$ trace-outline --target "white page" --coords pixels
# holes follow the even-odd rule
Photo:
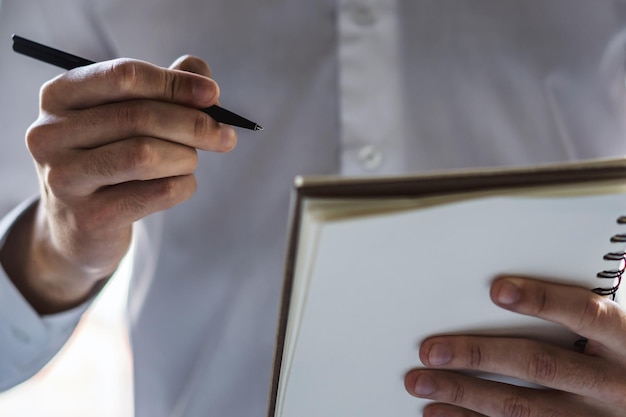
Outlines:
[[[489,286],[493,277],[504,272],[564,279],[581,283],[590,288],[612,284],[594,277],[598,271],[619,266],[601,259],[605,253],[624,249],[609,242],[611,236],[621,231],[615,219],[626,211],[625,195],[542,198],[498,197],[469,201],[396,214],[327,223],[320,228],[318,245],[296,347],[285,375],[290,384],[278,399],[282,417],[325,417],[329,416],[394,417],[416,416],[426,402],[411,396],[404,390],[403,377],[407,371],[419,366],[418,347],[421,340],[432,334],[480,329],[511,329],[511,334],[524,333],[521,329],[544,324],[535,319],[511,313],[494,306],[489,299]],[[563,342],[571,343],[577,338],[572,335]]]

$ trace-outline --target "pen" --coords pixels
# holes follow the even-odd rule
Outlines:
[[[14,51],[50,64],[69,70],[82,66],[93,64],[94,62],[81,57],[64,52],[24,38],[17,35],[12,35]],[[257,131],[263,129],[260,125],[219,106],[214,105],[207,108],[199,109],[218,122],[234,126]]]

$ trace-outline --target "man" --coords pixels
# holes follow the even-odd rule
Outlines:
[[[76,0],[60,3],[0,2],[2,39],[1,82],[5,150],[1,164],[5,178],[21,178],[3,185],[5,212],[40,189],[40,197],[5,217],[6,239],[0,257],[8,278],[3,281],[3,349],[0,385],[5,388],[35,373],[62,344],[82,312],[135,240],[135,268],[129,306],[134,357],[136,416],[260,415],[265,408],[282,265],[288,196],[293,176],[306,173],[385,174],[473,166],[514,165],[624,155],[624,12],[620,2],[607,0],[510,1],[448,0],[391,1],[165,1],[115,0],[90,2]],[[426,340],[419,356],[430,370],[417,370],[406,376],[407,391],[444,403],[429,407],[423,415],[546,415],[617,416],[624,410],[626,316],[617,305],[581,289],[519,279],[504,279],[493,284],[492,297],[501,307],[555,321],[591,339],[584,354],[532,342],[516,343],[517,356],[510,358],[511,340],[453,337]],[[104,62],[63,74],[42,88],[39,117],[34,104],[36,87],[59,72],[9,52],[11,31],[98,61],[125,55],[155,64],[126,59]],[[194,109],[219,102],[265,126],[263,134],[233,131]],[[552,392],[514,388],[441,371],[463,368],[503,373],[556,388]],[[34,177],[19,138],[33,119],[38,118],[25,137],[39,176]],[[222,95],[203,60],[189,57],[177,60],[171,71],[163,68],[183,51],[209,60]]]

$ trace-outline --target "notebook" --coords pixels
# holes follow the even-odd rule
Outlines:
[[[436,334],[482,334],[530,337],[571,347],[579,337],[555,325],[498,308],[489,299],[490,282],[499,274],[518,274],[579,285],[611,298],[616,296],[624,265],[626,209],[626,159],[610,159],[527,167],[451,171],[399,177],[353,178],[327,177],[298,177],[295,182],[291,211],[289,242],[267,417],[320,417],[324,416],[401,417],[416,416],[427,402],[407,394],[402,379],[409,370],[420,366],[418,351],[421,340]],[[493,379],[503,379],[494,375],[482,376]],[[504,378],[508,383],[523,383]]]

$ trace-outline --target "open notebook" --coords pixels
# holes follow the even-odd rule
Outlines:
[[[329,416],[394,417],[416,416],[426,402],[406,394],[402,380],[407,371],[420,365],[417,351],[421,340],[431,335],[446,333],[495,334],[529,336],[571,346],[578,337],[552,324],[499,309],[489,300],[489,286],[494,277],[501,273],[522,274],[581,285],[613,297],[624,269],[624,236],[619,225],[626,213],[626,160],[620,159],[520,168],[456,171],[402,177],[362,178],[308,177],[297,178],[292,209],[291,228],[268,417],[325,417]]]

